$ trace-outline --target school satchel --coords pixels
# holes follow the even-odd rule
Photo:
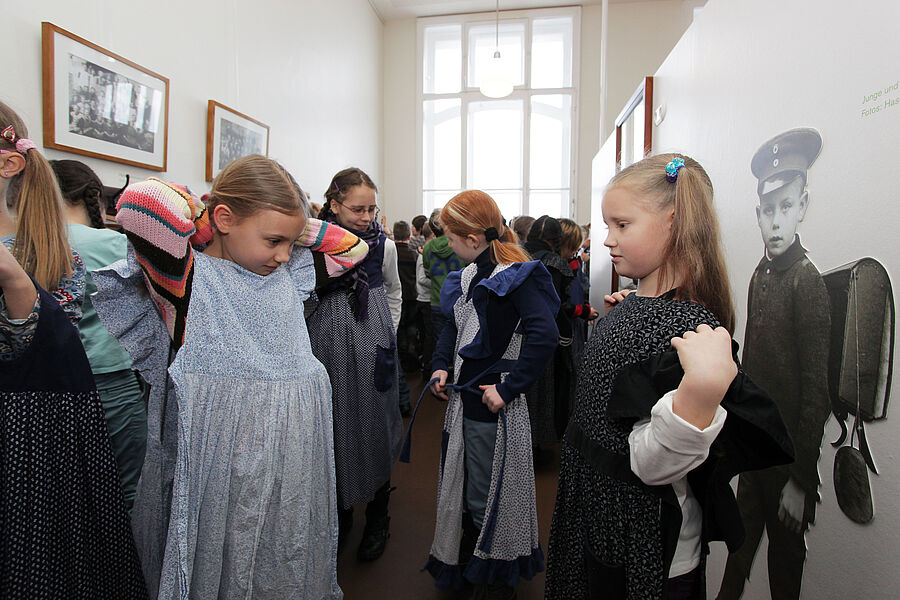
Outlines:
[[[862,524],[870,522],[875,516],[868,470],[878,474],[866,437],[865,423],[886,419],[890,393],[894,348],[895,314],[891,281],[883,265],[873,258],[862,258],[826,272],[822,276],[829,294],[831,309],[831,338],[828,371],[828,384],[833,413],[842,430],[839,438],[831,445],[836,448],[834,471],[835,493],[841,510],[853,521]],[[847,446],[847,420],[853,415],[852,432]]]

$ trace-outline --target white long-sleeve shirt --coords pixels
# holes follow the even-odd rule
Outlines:
[[[383,283],[387,295],[388,303],[391,313],[395,334],[399,327],[402,307],[402,289],[399,276],[397,251],[394,241],[389,238],[385,238],[385,243],[382,268]]]
[[[419,254],[416,263],[416,279],[417,301],[430,303],[431,295],[431,282],[426,273],[424,267],[423,259],[421,254]]]
[[[686,477],[688,473],[706,460],[710,446],[724,425],[728,413],[719,405],[711,424],[702,430],[687,422],[673,412],[673,400],[677,390],[672,390],[664,395],[651,409],[651,418],[637,422],[629,436],[631,470],[647,485],[672,484],[682,511],[682,523],[675,552],[668,574],[669,578],[688,573],[699,565],[701,556],[700,540],[702,525],[701,509],[691,490]]]

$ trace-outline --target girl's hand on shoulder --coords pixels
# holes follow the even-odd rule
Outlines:
[[[446,390],[446,381],[448,376],[448,372],[444,370],[437,370],[432,373],[431,379],[437,378],[440,380],[431,385],[430,389],[433,395],[444,400],[449,400]]]
[[[483,391],[482,402],[487,405],[488,409],[493,413],[496,413],[507,404],[505,402],[496,390],[496,385],[480,385],[479,389]]]
[[[695,332],[689,331],[682,336],[673,338],[670,342],[676,351],[685,374],[677,391],[673,405],[674,412],[687,421],[702,429],[708,426],[732,381],[737,374],[737,366],[732,355],[731,337],[727,330],[720,326],[714,330],[706,324],[701,324]]]
[[[635,290],[628,289],[615,292],[604,296],[604,302],[605,308],[607,313],[617,304],[630,294],[634,292]]]

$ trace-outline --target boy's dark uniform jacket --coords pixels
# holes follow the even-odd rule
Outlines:
[[[793,444],[778,409],[769,395],[757,385],[740,368],[721,404],[728,414],[723,428],[712,445],[707,459],[687,475],[690,486],[702,510],[703,520],[701,536],[702,554],[708,554],[710,541],[724,541],[730,553],[737,550],[744,541],[744,528],[730,481],[738,473],[789,463],[794,460]],[[654,403],[667,392],[677,388],[684,374],[674,349],[625,368],[617,375],[609,402],[608,416],[633,423],[649,417]],[[641,486],[661,499],[660,528],[662,534],[663,572],[667,573],[675,552],[682,520],[680,506],[671,485],[647,486],[631,471],[629,456],[611,453],[588,440],[573,420],[567,433],[568,442],[580,449],[594,467],[610,476]],[[614,599],[619,596],[606,594],[602,597]],[[737,344],[733,341],[733,348],[736,356]]]
[[[807,257],[798,237],[782,255],[770,260],[764,256],[755,270],[749,287],[747,328],[745,334],[743,365],[747,372],[771,394],[780,410],[796,447],[796,462],[780,470],[784,481],[789,474],[805,492],[804,524],[814,522],[819,483],[817,464],[825,425],[831,409],[828,391],[828,359],[831,327],[828,293],[820,273]]]

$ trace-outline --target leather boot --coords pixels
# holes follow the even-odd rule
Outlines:
[[[366,562],[375,560],[383,554],[389,534],[389,527],[390,517],[385,516],[378,520],[373,522],[367,522],[360,545],[357,552],[357,556],[358,560]]]

